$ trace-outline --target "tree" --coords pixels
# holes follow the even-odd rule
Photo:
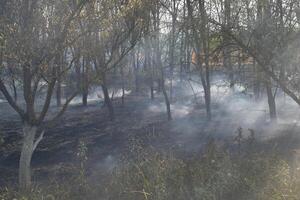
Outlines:
[[[161,52],[160,35],[160,12],[161,6],[159,2],[160,1],[155,1],[152,8],[153,26],[154,35],[153,38],[153,42],[155,53],[154,57],[155,55],[154,61],[155,59],[155,65],[157,66],[160,73],[160,78],[159,82],[161,83],[161,87],[163,94],[165,102],[167,113],[168,119],[169,121],[172,120],[171,109],[170,101],[167,92],[165,82],[165,74],[163,65],[161,57],[162,50]]]
[[[125,2],[115,1],[102,3],[101,7],[97,7],[97,1],[90,2],[89,4],[94,10],[92,19],[99,19],[99,21],[95,20],[89,23],[93,25],[92,37],[95,41],[94,45],[91,44],[90,54],[101,85],[104,96],[104,102],[108,109],[111,121],[115,118],[113,105],[109,93],[107,78],[108,74],[111,70],[116,69],[124,58],[133,50],[140,38],[144,27],[143,24],[143,20],[141,20],[144,7],[143,1],[132,1],[134,0]]]
[[[230,38],[227,34],[223,34],[223,46],[224,44],[223,53],[223,62],[224,68],[226,68],[228,70],[229,74],[230,87],[233,87],[234,85],[234,73],[232,64],[231,47],[231,43]],[[231,27],[231,0],[224,0],[224,20],[223,22],[225,27]]]
[[[196,53],[196,61],[197,68],[200,74],[201,83],[204,90],[204,95],[206,108],[207,118],[209,120],[211,120],[211,101],[210,80],[210,66],[209,62],[210,56],[209,42],[210,42],[208,21],[207,16],[204,0],[198,0],[198,4],[200,23],[198,27],[195,19],[193,6],[190,0],[187,0],[188,13],[190,21],[190,27],[192,31],[193,37],[195,44],[194,48]],[[203,53],[203,58],[201,55],[201,50]]]
[[[173,93],[173,78],[175,66],[176,62],[175,64],[176,43],[176,32],[177,26],[176,28],[177,18],[179,10],[180,1],[176,0],[170,0],[172,1],[161,2],[161,4],[168,12],[171,17],[171,26],[169,36],[169,44],[168,57],[170,72],[170,101],[172,101]]]
[[[67,99],[59,112],[49,120],[46,116],[49,109],[53,92],[59,76],[58,72],[59,64],[58,66],[59,53],[68,47],[74,38],[69,38],[73,19],[79,15],[86,1],[77,1],[74,9],[71,9],[70,4],[75,2],[70,1],[62,2],[56,2],[53,4],[48,4],[44,1],[40,0],[20,0],[7,2],[4,6],[4,10],[1,14],[1,19],[4,32],[1,41],[3,45],[1,49],[1,61],[0,90],[10,105],[19,115],[23,124],[23,137],[21,153],[19,164],[19,182],[20,188],[25,190],[30,188],[31,184],[31,160],[33,153],[44,136],[44,129],[63,114],[71,100],[75,97],[76,93],[72,95]],[[22,87],[20,92],[23,93],[24,103],[24,107],[13,99],[8,88],[6,82],[3,78],[5,69],[15,69],[11,72],[21,70],[20,79]],[[37,97],[42,90],[44,103],[40,107]],[[60,31],[54,35],[50,33],[57,27]],[[8,65],[10,60],[13,60],[13,66]],[[62,15],[56,15],[58,11]]]
[[[300,33],[297,27],[299,23],[297,20],[297,9],[296,1],[292,0],[286,1],[285,2],[264,0],[258,0],[256,1],[252,1],[240,2],[240,4],[236,4],[236,15],[243,13],[248,13],[246,18],[240,19],[240,23],[231,26],[230,28],[226,27],[216,19],[211,18],[210,21],[214,24],[220,27],[223,32],[237,45],[245,52],[254,59],[257,67],[256,72],[264,73],[260,77],[265,77],[262,81],[266,88],[271,119],[276,121],[276,115],[275,92],[273,91],[274,85],[279,87],[282,91],[292,98],[299,105],[300,101],[297,90],[290,84],[294,81],[288,79],[289,73],[287,73],[288,69],[288,62],[286,62],[284,67],[282,60],[288,61],[282,57],[290,48],[294,48],[294,52],[298,52],[298,48],[292,47],[293,42],[297,41]],[[257,11],[251,16],[249,14],[251,10]],[[285,13],[281,11],[285,9]],[[243,6],[245,2],[247,5]],[[283,22],[282,19],[286,19]]]

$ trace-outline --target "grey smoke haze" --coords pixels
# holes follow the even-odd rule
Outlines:
[[[278,124],[270,124],[269,111],[267,98],[265,95],[258,101],[248,92],[246,87],[241,84],[236,84],[233,89],[229,87],[229,83],[224,76],[215,75],[212,79],[211,93],[212,99],[212,106],[213,120],[207,123],[204,104],[203,89],[199,79],[196,76],[191,78],[193,81],[181,81],[178,79],[173,80],[174,92],[174,100],[171,105],[171,109],[174,120],[171,125],[172,131],[179,134],[174,134],[174,144],[185,146],[189,150],[195,150],[200,148],[206,142],[202,143],[208,137],[233,139],[237,134],[237,129],[241,127],[246,138],[250,135],[249,129],[254,130],[258,139],[263,140],[270,139],[293,129],[299,125],[300,116],[299,113],[299,106],[292,99],[285,95],[281,91],[277,91],[276,102],[278,117]],[[165,102],[156,102],[149,105],[147,110],[156,113],[166,113]]]
[[[236,131],[239,127],[243,128],[246,138],[250,133],[248,129],[255,129],[256,137],[261,140],[267,140],[285,133],[288,129],[294,129],[299,126],[300,115],[299,112],[299,106],[290,98],[279,91],[277,92],[276,101],[278,116],[278,124],[274,125],[270,124],[267,98],[263,96],[258,102],[253,98],[245,86],[241,84],[236,84],[234,88],[230,88],[225,76],[217,75],[213,75],[211,89],[213,121],[207,123],[204,104],[203,89],[198,77],[194,76],[189,80],[181,80],[176,77],[173,81],[174,93],[171,109],[174,120],[170,122],[171,132],[177,133],[171,137],[173,146],[179,146],[185,150],[196,152],[200,149],[207,143],[207,139],[212,137],[217,138],[225,138],[231,140],[237,135]],[[146,115],[165,115],[166,110],[165,105],[161,94],[156,93],[157,98],[154,102],[146,101],[143,113]],[[95,161],[97,169],[107,171],[111,171],[114,167],[118,166],[118,159],[113,155],[108,155],[102,159]],[[103,101],[103,95],[101,87],[95,87],[90,89],[88,99],[90,103]],[[122,90],[118,88],[109,90],[111,96],[118,98],[122,96]],[[0,108],[6,108],[11,110],[6,101],[0,98]],[[79,95],[70,104],[75,105],[81,104],[82,99]],[[125,95],[131,95],[131,90],[126,90]],[[55,105],[55,95],[52,100],[52,105]],[[5,112],[12,113],[10,110]]]
[[[109,155],[107,156],[103,159],[99,161],[98,160],[96,166],[99,170],[100,169],[107,171],[112,171],[118,164],[118,159],[114,158],[116,157],[112,155]]]
[[[90,89],[87,101],[93,103],[91,102],[103,101],[104,99],[104,97],[103,92],[101,87],[94,87]],[[118,98],[122,97],[122,89],[116,88],[109,90],[109,96],[111,97]],[[76,97],[71,101],[70,105],[77,105],[82,103],[82,98],[80,95]],[[131,92],[131,90],[125,90],[124,93],[125,95],[129,95]]]

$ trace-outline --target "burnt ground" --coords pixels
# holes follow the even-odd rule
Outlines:
[[[93,103],[87,107],[77,106],[71,106],[61,119],[59,123],[45,131],[45,136],[35,152],[32,159],[32,165],[37,177],[46,177],[51,174],[52,169],[56,169],[76,162],[76,156],[79,140],[84,140],[88,148],[89,167],[98,167],[102,165],[106,165],[107,158],[115,158],[122,154],[127,148],[130,140],[134,135],[140,134],[149,133],[154,134],[153,127],[157,133],[159,129],[164,129],[163,125],[166,121],[165,116],[160,114],[151,113],[144,109],[146,104],[151,102],[145,102],[145,97],[140,96],[131,96],[126,99],[124,107],[118,99],[114,102],[116,118],[113,122],[109,121],[107,110],[100,103]],[[17,177],[17,170],[21,144],[21,123],[16,116],[8,115],[10,121],[6,120],[4,115],[0,118],[1,130],[4,134],[4,143],[1,147],[0,154],[0,182],[3,184],[9,182],[15,182]],[[101,166],[105,168],[110,166]]]
[[[154,112],[148,109],[148,105],[156,105],[161,103],[161,99],[158,99],[153,102],[146,96],[141,96],[129,95],[125,100],[125,105],[122,105],[119,99],[114,100],[116,118],[114,122],[109,121],[108,113],[105,107],[99,103],[92,103],[87,107],[77,106],[70,106],[68,110],[61,119],[58,124],[53,127],[46,130],[44,138],[33,155],[32,162],[35,180],[45,180],[52,176],[58,171],[63,168],[67,169],[78,162],[76,155],[79,141],[82,140],[87,144],[88,150],[88,161],[87,166],[90,171],[96,170],[107,170],[111,168],[116,164],[117,160],[128,153],[129,145],[133,139],[143,140],[143,145],[149,145],[153,146],[157,149],[167,150],[172,149],[178,152],[179,156],[193,155],[201,152],[204,145],[209,139],[214,138],[222,145],[226,145],[230,144],[229,147],[232,151],[237,151],[237,146],[234,142],[234,138],[239,124],[230,121],[222,120],[223,113],[215,105],[215,120],[209,123],[205,119],[205,109],[200,105],[193,107],[189,113],[183,117],[176,117],[172,122],[168,122],[164,111]],[[10,115],[0,117],[1,132],[4,134],[4,143],[0,148],[0,185],[14,184],[17,179],[17,174],[21,134],[21,124],[16,115]],[[298,136],[299,128],[295,125],[273,126],[266,124],[255,128],[255,133],[265,149],[273,150],[275,148],[281,153],[292,157],[299,147],[300,141]],[[252,127],[242,127],[246,138],[250,135],[247,129]],[[269,132],[272,132],[272,137],[262,137]]]

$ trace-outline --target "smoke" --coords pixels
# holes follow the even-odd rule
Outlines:
[[[173,103],[175,104],[171,104],[171,108],[172,114],[175,118],[182,118],[187,116],[192,110],[192,106],[190,105],[186,105],[178,103]],[[155,113],[165,113],[166,111],[166,107],[164,102],[159,102],[161,103],[154,103],[148,106],[147,112],[148,111]]]
[[[104,101],[104,96],[103,91],[101,87],[95,87],[91,89],[90,89],[87,100],[89,103],[102,102]],[[122,89],[117,88],[113,88],[109,90],[109,96],[115,98],[121,98],[123,94]],[[77,105],[82,103],[82,97],[80,96],[76,96],[70,103],[70,105]],[[126,96],[130,94],[131,94],[131,90],[124,90],[125,97]]]
[[[116,157],[112,155],[107,155],[106,157],[101,160],[97,162],[96,167],[98,169],[99,169],[107,171],[112,171],[118,164],[118,159],[114,158]]]
[[[250,136],[250,130],[253,130],[256,134],[257,139],[262,140],[268,140],[281,135],[289,131],[294,131],[299,124],[300,115],[299,112],[299,107],[292,99],[285,95],[282,91],[278,90],[276,94],[276,104],[278,119],[277,123],[271,123],[269,113],[268,101],[266,96],[262,96],[260,100],[256,100],[244,84],[235,84],[233,88],[229,88],[230,84],[224,75],[216,75],[212,77],[211,85],[212,113],[212,120],[207,122],[206,115],[203,88],[200,79],[193,75],[188,81],[181,81],[175,78],[172,82],[173,86],[173,92],[174,96],[171,105],[171,111],[174,119],[170,124],[174,144],[184,147],[188,151],[194,151],[198,150],[204,145],[208,138],[225,139],[233,140],[236,137],[238,128],[242,128],[245,137]],[[156,102],[149,105],[147,111],[155,113],[163,113],[167,111],[162,97],[160,102]]]

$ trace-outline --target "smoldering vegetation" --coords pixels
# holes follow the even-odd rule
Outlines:
[[[299,84],[300,80],[299,66],[300,60],[300,3],[294,0],[252,0],[242,1],[220,0],[128,0],[124,1],[82,0],[49,1],[39,0],[0,0],[0,199],[39,200],[43,199],[62,200],[90,199],[95,200],[237,200],[300,200],[300,116],[299,112],[300,98]]]
[[[109,155],[92,169],[87,170],[86,166],[90,158],[87,153],[88,149],[84,141],[79,141],[74,157],[76,158],[72,165],[56,169],[56,177],[52,177],[45,182],[41,182],[33,187],[30,193],[25,196],[30,199],[41,199],[45,198],[60,199],[145,199],[219,199],[234,199],[238,198],[247,199],[273,199],[280,198],[297,199],[299,195],[299,169],[293,167],[298,165],[298,161],[291,164],[283,156],[274,149],[262,151],[269,144],[253,142],[250,138],[243,141],[238,150],[234,153],[214,140],[209,141],[204,147],[202,153],[194,154],[187,156],[178,156],[177,150],[161,151],[132,136],[128,146],[124,151],[125,155],[117,159]],[[24,198],[24,193],[18,193],[10,188],[5,188],[0,195],[3,199]],[[62,177],[68,174],[68,179]]]
[[[299,188],[298,178],[299,158],[297,149],[299,144],[297,110],[299,106],[282,93],[278,92],[277,105],[279,116],[276,124],[270,121],[266,96],[256,101],[243,84],[238,84],[230,89],[227,76],[216,74],[212,76],[212,120],[208,121],[206,117],[202,88],[196,76],[180,80],[179,78],[173,80],[174,98],[171,104],[173,120],[168,122],[165,115],[166,110],[162,94],[156,93],[155,100],[150,100],[148,92],[139,94],[127,92],[125,99],[126,103],[123,105],[120,96],[116,95],[113,101],[117,118],[112,123],[108,118],[108,114],[99,88],[93,89],[88,98],[89,107],[81,107],[74,101],[56,128],[51,128],[47,132],[47,136],[36,151],[32,162],[35,178],[38,184],[33,187],[31,194],[25,195],[30,199],[100,199],[171,199],[219,199],[273,199],[283,194],[289,195],[291,199],[297,199]],[[18,158],[19,128],[15,128],[3,118],[1,169],[6,174],[0,174],[4,179],[1,197],[5,199],[20,198],[25,194],[16,192],[10,185],[14,183]],[[14,120],[13,124],[19,124],[16,115],[8,112]],[[57,106],[53,105],[49,113],[55,112]],[[110,91],[121,91],[117,86]],[[0,106],[8,106],[4,101]]]

